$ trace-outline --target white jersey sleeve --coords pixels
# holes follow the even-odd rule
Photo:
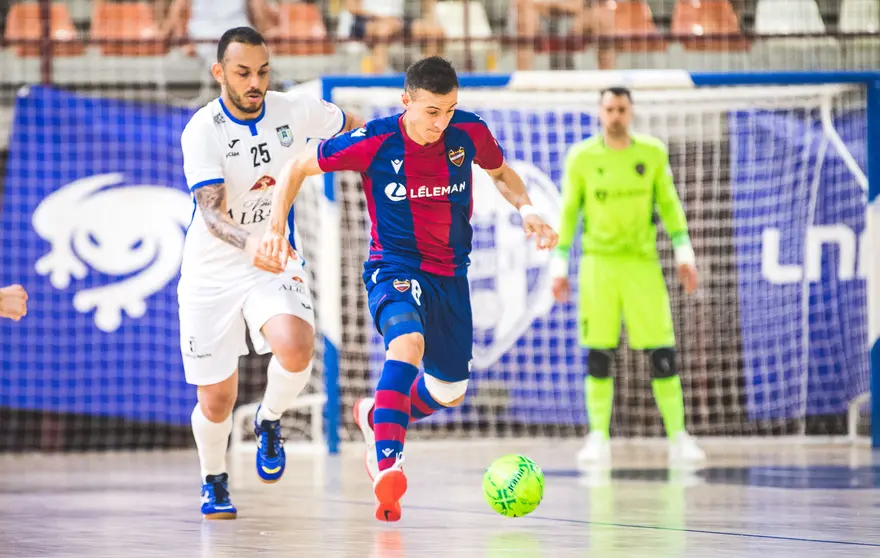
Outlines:
[[[307,93],[296,93],[290,98],[297,104],[304,108],[305,120],[302,124],[303,128],[308,131],[310,137],[324,139],[332,137],[343,130],[346,120],[344,111],[334,104]]]
[[[181,136],[181,145],[184,162],[184,172],[189,189],[194,190],[199,187],[224,182],[223,161],[223,155],[218,141],[210,123],[210,115],[206,112],[199,111],[190,121],[185,128]]]

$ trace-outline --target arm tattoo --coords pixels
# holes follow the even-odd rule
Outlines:
[[[195,192],[196,202],[211,234],[227,243],[240,249],[244,249],[249,232],[233,223],[226,213],[226,200],[225,183],[200,187]]]

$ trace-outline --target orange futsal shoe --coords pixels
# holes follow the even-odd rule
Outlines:
[[[394,522],[400,520],[401,516],[400,500],[407,490],[407,480],[402,468],[403,458],[401,454],[393,466],[380,472],[374,479],[374,493],[376,497],[376,509],[375,516],[379,521]]]

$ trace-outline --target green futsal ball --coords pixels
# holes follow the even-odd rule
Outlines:
[[[483,491],[485,499],[493,510],[506,517],[522,517],[534,511],[538,506],[543,498],[544,486],[544,474],[538,465],[526,456],[511,454],[499,458],[492,463],[485,472],[483,479]]]

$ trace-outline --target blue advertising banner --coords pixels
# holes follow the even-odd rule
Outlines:
[[[176,287],[185,231],[194,211],[183,177],[179,136],[193,110],[82,96],[34,86],[17,98],[0,223],[0,284],[22,283],[30,293],[29,314],[22,322],[0,321],[0,407],[104,416],[173,425],[188,425],[196,391],[184,381],[179,345]],[[728,121],[742,362],[748,417],[755,420],[842,412],[853,395],[868,389],[866,294],[859,254],[864,226],[864,193],[811,110],[730,113]],[[488,176],[476,169],[474,188],[474,248],[470,273],[475,332],[472,390],[497,391],[508,420],[526,423],[583,424],[584,353],[578,348],[575,304],[555,305],[549,292],[548,255],[525,247],[517,213],[501,198]],[[593,129],[592,117],[584,113],[495,109],[482,113],[505,149],[510,164],[522,174],[534,203],[555,219],[560,209],[559,185],[565,150]],[[865,166],[865,111],[841,113],[834,125],[859,165]],[[370,340],[371,374],[379,373],[384,350],[375,333]],[[456,422],[475,411],[467,404],[437,420]],[[398,110],[389,106],[370,117]]]
[[[176,287],[185,230],[191,220],[193,204],[185,186],[179,137],[193,110],[74,95],[44,87],[32,87],[17,98],[0,224],[0,284],[22,283],[30,294],[28,316],[18,323],[0,319],[0,406],[17,409],[89,414],[168,424],[188,425],[196,391],[185,384],[179,348]]]
[[[751,419],[773,419],[845,412],[849,399],[868,389],[867,315],[866,286],[859,264],[866,259],[858,250],[868,245],[860,239],[865,230],[865,193],[822,127],[818,110],[731,113],[729,122],[740,311],[748,412]],[[866,115],[863,109],[841,112],[833,124],[848,151],[863,170],[866,162]]]

